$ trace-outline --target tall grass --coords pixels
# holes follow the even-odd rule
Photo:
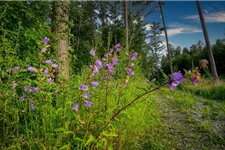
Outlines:
[[[186,83],[181,86],[182,90],[186,91],[191,93],[208,99],[225,100],[225,85],[223,80],[216,84],[212,84],[212,81],[208,79],[202,79],[200,83],[197,86],[192,84]]]

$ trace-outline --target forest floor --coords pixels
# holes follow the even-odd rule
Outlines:
[[[162,143],[164,143],[167,149],[185,150],[183,149],[191,150],[225,150],[225,107],[224,102],[220,101],[206,99],[187,93],[180,91],[173,92],[166,95],[162,93],[163,91],[157,93],[158,100],[156,102],[158,106],[161,119],[164,127],[159,130],[163,131],[160,131],[162,138]]]

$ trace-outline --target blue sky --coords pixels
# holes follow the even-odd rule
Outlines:
[[[195,1],[167,1],[163,8],[166,24],[168,28],[167,31],[169,36],[169,40],[175,47],[178,46],[185,47],[185,46],[189,48],[192,44],[196,44],[200,39],[204,44],[204,37],[202,31],[200,20],[198,14],[196,3]],[[225,38],[225,1],[200,1],[201,4],[209,36],[211,43],[211,45],[215,43],[216,39]],[[148,16],[147,20],[149,24],[150,23],[155,20],[156,21],[161,22],[160,12],[156,12],[152,15]],[[146,30],[149,26],[147,23]]]

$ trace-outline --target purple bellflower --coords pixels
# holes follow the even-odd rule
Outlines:
[[[31,66],[28,66],[27,69],[28,72],[33,72],[37,69]]]
[[[169,84],[168,88],[175,90],[176,90],[176,88],[179,84],[185,80],[181,72],[180,71],[178,72],[173,73],[173,74],[169,82]]]
[[[33,100],[29,100],[31,110],[34,111],[35,110],[34,105],[34,101]]]
[[[137,52],[134,52],[131,57],[130,60],[135,60],[137,57]]]
[[[95,56],[95,51],[96,50],[92,49],[91,48],[90,53],[92,56]]]
[[[79,105],[77,104],[79,103],[75,103],[72,109],[73,110],[77,112],[78,112]]]
[[[84,106],[88,108],[92,107],[92,102],[90,101],[85,101]]]
[[[108,72],[112,72],[110,73],[115,72],[114,70],[114,68],[112,64],[106,64],[107,68],[108,68]]]
[[[39,92],[39,88],[37,87],[32,87],[32,91]]]
[[[191,81],[195,86],[196,84],[197,86],[198,82],[196,79],[192,78]]]
[[[46,80],[50,83],[54,82],[54,79],[50,77],[51,78],[49,78]]]
[[[83,97],[87,99],[88,97],[89,99],[90,95],[89,93],[86,93],[82,95]]]
[[[46,69],[43,71],[44,75],[45,75],[49,73],[48,69]]]
[[[97,74],[99,71],[98,67],[95,65],[94,65],[92,69],[93,69],[94,74]]]
[[[52,66],[55,70],[58,66],[57,64],[52,64]]]
[[[45,63],[48,64],[52,64],[53,63],[52,60],[45,60]]]
[[[112,58],[112,64],[114,65],[118,64],[118,59],[116,58]]]
[[[134,72],[129,68],[127,68],[126,71],[129,77],[130,76],[134,76]]]
[[[94,82],[94,81],[90,83],[91,85],[95,87],[99,86],[99,83],[98,82]]]
[[[43,53],[47,51],[47,49],[45,47],[41,49],[41,53],[42,51]]]
[[[136,65],[133,63],[132,63],[128,66],[133,67]]]
[[[96,60],[95,63],[98,69],[102,68],[102,62],[100,60]]]
[[[88,91],[88,87],[84,84],[81,84],[79,87],[80,90],[84,91]]]
[[[45,37],[43,41],[43,45],[44,43],[45,45],[48,44],[48,43],[50,39],[46,37]]]
[[[116,51],[119,52],[121,51],[121,43],[120,45],[119,43],[115,45]]]
[[[24,94],[19,98],[22,100],[24,100],[27,96],[28,95]]]

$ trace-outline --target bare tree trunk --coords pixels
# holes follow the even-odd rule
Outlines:
[[[218,82],[218,78],[217,71],[214,59],[213,52],[211,48],[210,42],[208,34],[205,23],[204,18],[201,7],[200,2],[197,0],[196,1],[197,6],[200,19],[201,23],[204,36],[206,44],[208,51],[209,60],[210,64],[211,71],[213,76],[214,82]]]
[[[127,5],[127,1],[124,1],[124,12],[125,26],[125,31],[126,31],[125,35],[125,39],[126,49],[129,50],[128,39],[128,12]]]
[[[170,67],[170,72],[172,75],[173,71],[172,60],[171,55],[172,53],[170,48],[168,39],[167,30],[164,17],[162,6],[162,2],[160,2],[160,0],[159,0],[160,14],[161,12],[162,20],[164,28],[165,35],[167,47],[168,54]]]
[[[57,42],[56,53],[56,58],[59,63],[60,61],[60,64],[58,66],[58,73],[62,74],[63,75],[65,80],[68,80],[69,76],[69,62],[68,57],[69,39],[68,32],[69,28],[66,22],[67,22],[69,18],[68,14],[69,10],[69,2],[67,1],[56,1],[54,6],[55,12],[55,26],[54,24],[55,29],[54,30]]]

